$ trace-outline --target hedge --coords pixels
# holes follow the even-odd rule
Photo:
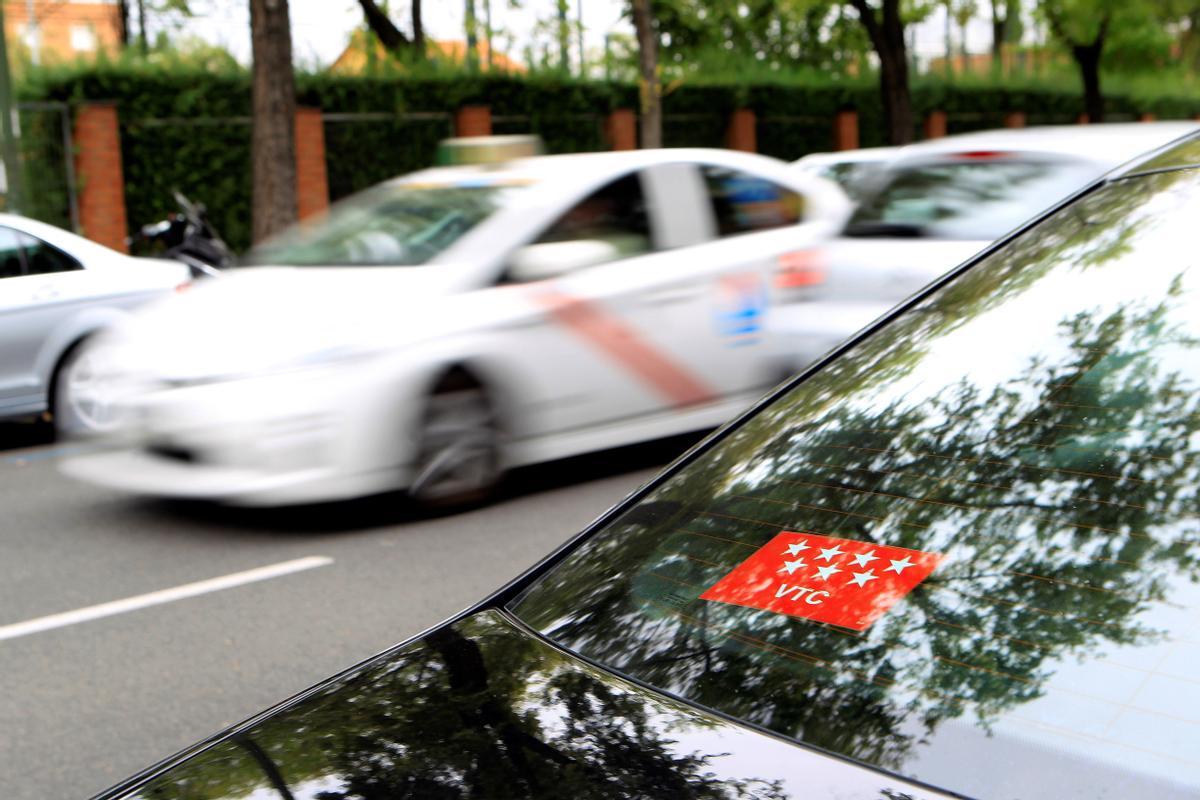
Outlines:
[[[408,75],[398,73],[359,77],[307,74],[297,75],[298,103],[323,109],[331,196],[334,200],[386,178],[431,164],[437,142],[450,133],[451,114],[462,105],[478,103],[491,106],[496,133],[530,131],[541,134],[550,152],[603,150],[601,123],[611,109],[638,105],[635,85],[570,79],[559,75]],[[216,73],[181,67],[169,69],[114,63],[36,72],[20,87],[21,100],[116,101],[120,112],[128,216],[131,227],[158,219],[172,208],[171,189],[177,188],[207,205],[217,227],[236,250],[248,246],[250,230],[250,78],[244,70]],[[788,160],[831,147],[832,117],[837,110],[851,106],[859,111],[861,145],[882,145],[882,110],[873,76],[843,80],[806,77],[746,86],[730,80],[696,80],[668,87],[664,99],[664,143],[668,146],[721,146],[729,113],[737,107],[750,107],[757,113],[759,151]],[[1001,85],[983,80],[948,83],[925,79],[914,84],[913,101],[918,138],[921,119],[932,109],[946,110],[950,132],[997,127],[1007,111],[1024,110],[1030,125],[1072,122],[1082,109],[1080,93],[1071,85],[1029,82]],[[1148,95],[1111,92],[1106,100],[1115,120],[1150,111],[1160,118],[1191,117],[1200,111],[1200,97]]]

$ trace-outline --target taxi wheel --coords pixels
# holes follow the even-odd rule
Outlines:
[[[59,440],[102,434],[112,427],[112,409],[105,392],[105,388],[98,375],[98,364],[94,353],[84,341],[73,346],[61,360],[54,374],[50,402],[54,434]]]
[[[479,502],[488,498],[496,487],[502,474],[498,426],[493,407],[485,390],[464,373],[454,372],[440,382],[428,399],[418,438],[418,446],[409,493],[421,506],[443,508]]]

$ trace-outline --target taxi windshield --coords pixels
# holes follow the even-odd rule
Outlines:
[[[979,158],[899,167],[876,192],[866,198],[845,227],[845,235],[855,237],[878,236],[926,237],[959,240],[991,240],[1007,233],[1034,214],[1084,186],[1097,175],[1099,169],[1083,162],[1016,159],[1006,154],[983,154]]]
[[[336,204],[323,219],[298,225],[252,249],[241,260],[241,265],[312,266],[414,266],[426,264],[449,248],[505,204],[513,193],[521,191],[521,184],[481,182],[452,184],[389,183],[368,190]]]
[[[1196,797],[1200,790],[1200,520],[1200,271],[1191,242],[1200,212],[1200,171],[1180,169],[1107,183],[1003,247],[732,429],[585,541],[511,603],[510,611],[557,643],[638,680],[818,749],[966,796],[988,798]]]

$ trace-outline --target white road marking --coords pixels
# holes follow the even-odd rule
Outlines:
[[[332,564],[334,559],[324,556],[311,556],[288,561],[109,602],[11,624],[0,627],[0,641],[15,638],[196,596]]]

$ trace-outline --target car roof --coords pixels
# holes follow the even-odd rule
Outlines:
[[[918,160],[932,160],[958,152],[998,150],[1044,154],[1094,161],[1115,167],[1200,130],[1200,122],[1170,121],[1138,123],[1111,123],[1091,125],[1052,126],[984,131],[951,136],[907,146],[896,155],[899,163]]]
[[[491,182],[567,182],[660,164],[680,162],[701,162],[754,170],[778,170],[781,176],[786,175],[787,163],[767,156],[714,148],[660,148],[656,149],[534,156],[491,164],[429,168],[398,178],[397,182],[460,181],[473,176]]]
[[[793,162],[794,167],[812,167],[842,163],[879,162],[886,161],[894,157],[901,151],[901,147],[874,147],[840,151],[811,153]]]

